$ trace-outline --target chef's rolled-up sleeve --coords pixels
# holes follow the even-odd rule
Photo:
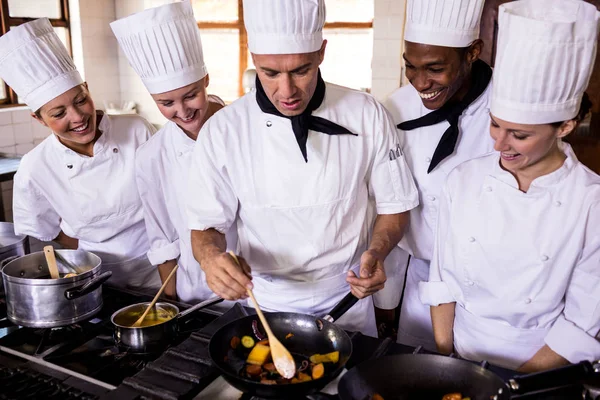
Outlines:
[[[225,234],[233,223],[237,213],[238,199],[233,189],[226,166],[227,153],[225,148],[223,128],[218,125],[213,118],[208,120],[201,130],[195,145],[189,174],[187,200],[187,211],[190,229],[202,231],[213,228],[221,233]]]
[[[442,272],[445,257],[448,257],[444,250],[444,244],[449,231],[450,215],[452,202],[450,193],[450,185],[452,174],[451,174],[442,192],[438,218],[438,224],[435,236],[434,250],[430,266],[429,279],[427,282],[419,282],[419,298],[424,305],[435,306],[442,304],[455,302],[456,300],[452,294],[447,282],[443,281]]]
[[[35,183],[28,174],[18,171],[14,178],[13,193],[13,217],[15,234],[20,235],[27,235],[35,238],[41,241],[47,242],[55,239],[61,231],[60,224],[62,220],[50,202],[37,187]]]
[[[402,139],[393,123],[388,113],[381,104],[377,103],[373,129],[375,133],[373,137],[374,158],[369,177],[369,190],[376,203],[377,214],[398,214],[409,210],[418,206],[418,193],[411,173],[404,156]]]
[[[600,228],[600,202],[596,202],[590,207],[586,223],[586,232],[581,256],[577,265],[574,269],[566,293],[564,310],[552,327],[545,339],[546,344],[554,351],[572,363],[588,360],[600,360],[600,343],[599,339],[600,327]]]
[[[159,265],[171,260],[178,258],[180,254],[179,239],[178,234],[170,219],[164,197],[161,195],[162,189],[161,185],[145,173],[145,171],[152,171],[151,166],[146,162],[151,160],[145,156],[144,152],[145,148],[141,147],[136,154],[136,163],[135,174],[136,182],[141,199],[143,208],[146,230],[150,245],[150,248],[147,254],[149,261],[154,265]]]

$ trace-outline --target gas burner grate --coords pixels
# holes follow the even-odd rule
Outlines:
[[[29,398],[38,399],[57,399],[66,400],[70,399],[89,400],[98,399],[98,397],[69,386],[63,383],[58,379],[54,378],[26,369],[0,366],[0,386],[2,389],[0,393],[0,399],[5,399],[7,400]]]

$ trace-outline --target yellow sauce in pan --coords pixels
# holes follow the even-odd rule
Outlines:
[[[145,327],[157,325],[164,323],[172,319],[177,315],[173,312],[159,307],[156,307],[148,313],[142,322],[141,327]],[[115,316],[114,321],[117,325],[131,327],[139,318],[143,314],[144,310],[132,309],[134,310],[127,310]]]

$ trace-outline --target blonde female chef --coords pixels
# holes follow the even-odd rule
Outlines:
[[[600,359],[600,342],[596,339],[600,326],[600,177],[578,162],[570,146],[560,141],[577,127],[578,115],[590,107],[581,101],[588,83],[595,57],[600,14],[595,7],[582,1],[554,0],[523,0],[500,6],[498,50],[491,107],[491,133],[497,153],[465,162],[450,174],[444,191],[429,282],[420,284],[421,301],[432,306],[434,336],[439,349],[446,353],[454,349],[463,357],[474,360],[486,360],[501,366],[522,371],[537,371],[583,360]]]
[[[220,98],[207,93],[209,78],[203,56],[201,41],[191,3],[186,1],[149,9],[111,23],[111,27],[132,67],[140,77],[155,101],[161,113],[170,121],[138,149],[136,156],[136,179],[142,200],[150,247],[148,257],[153,264],[157,265],[162,279],[178,264],[176,279],[172,279],[165,291],[168,296],[188,302],[206,299],[213,294],[206,284],[204,274],[192,254],[190,230],[188,226],[185,208],[188,174],[194,145],[201,128],[209,117],[225,105]],[[228,242],[233,249],[237,242],[234,229],[233,236],[228,236]],[[139,47],[139,43],[149,43],[152,45]]]
[[[149,247],[143,220],[141,201],[134,182],[134,157],[136,148],[147,140],[155,129],[143,119],[136,116],[108,116],[96,110],[87,86],[82,79],[66,50],[47,19],[43,18],[15,27],[0,38],[0,77],[19,94],[20,98],[35,112],[32,116],[54,133],[23,157],[14,181],[13,213],[16,233],[29,235],[43,241],[55,241],[67,248],[77,248],[94,252],[102,258],[104,268],[113,271],[111,284],[136,288],[157,286],[160,282],[156,268],[151,265],[146,256]]]

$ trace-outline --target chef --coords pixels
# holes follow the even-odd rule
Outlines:
[[[158,269],[163,282],[175,266],[179,265],[176,276],[170,280],[165,292],[171,298],[179,297],[182,301],[189,302],[207,299],[212,293],[206,283],[204,275],[192,254],[189,230],[185,213],[186,189],[193,148],[200,129],[208,118],[225,105],[221,99],[207,93],[209,78],[204,60],[199,30],[189,0],[149,9],[111,23],[112,28],[124,53],[132,67],[140,77],[163,115],[169,121],[153,137],[139,148],[136,154],[136,179],[142,200],[150,247],[148,258]],[[227,243],[236,246],[235,230]],[[139,45],[148,42],[148,47]]]
[[[600,14],[593,5],[580,1],[558,0],[522,0],[501,5],[499,11],[499,35],[491,107],[491,134],[498,152],[462,163],[448,177],[441,203],[439,221],[429,281],[420,284],[420,296],[425,304],[431,305],[435,339],[439,349],[447,353],[453,349],[467,359],[488,361],[507,368],[528,372],[553,368],[564,364],[600,358],[600,343],[596,338],[600,330],[600,178],[577,160],[570,146],[560,140],[573,131],[590,106],[583,96],[589,81],[596,53]]]
[[[340,319],[340,325],[375,336],[376,332],[371,294],[382,288],[385,282],[384,259],[402,236],[408,217],[407,211],[417,205],[417,195],[395,128],[383,107],[367,94],[323,82],[319,70],[327,46],[321,35],[326,16],[324,0],[299,0],[283,4],[278,0],[253,0],[244,2],[244,18],[248,35],[248,44],[257,72],[256,89],[214,115],[203,127],[194,150],[187,203],[194,254],[206,274],[209,288],[226,299],[243,299],[247,288],[253,288],[261,308],[324,315],[350,291],[362,300]],[[237,227],[242,267],[238,267],[225,251],[226,242],[223,234],[233,225]],[[373,221],[366,218],[370,195],[375,199],[378,215],[372,232]]]
[[[411,211],[410,228],[391,257],[399,264],[390,275],[386,287],[378,296],[394,300],[386,307],[376,302],[382,308],[395,308],[400,300],[407,263],[406,281],[399,320],[398,342],[435,351],[429,308],[421,303],[418,297],[418,283],[428,279],[441,191],[449,172],[460,163],[493,151],[493,142],[486,133],[489,126],[489,105],[492,69],[478,57],[484,44],[479,38],[479,22],[484,4],[484,0],[450,1],[424,0],[409,0],[407,6],[404,57],[409,84],[396,90],[385,103],[405,139],[405,157],[414,176],[419,193],[420,205]]]
[[[67,248],[91,251],[101,257],[104,269],[114,271],[110,283],[123,287],[141,288],[158,287],[160,280],[156,269],[145,256],[149,246],[145,229],[141,201],[134,181],[134,159],[136,149],[154,133],[154,128],[139,116],[110,116],[96,110],[86,83],[82,79],[66,50],[46,17],[13,28],[0,38],[0,76],[34,112],[32,116],[54,133],[22,158],[19,169],[14,179],[13,210],[15,233],[34,237],[42,241],[55,241]]]

